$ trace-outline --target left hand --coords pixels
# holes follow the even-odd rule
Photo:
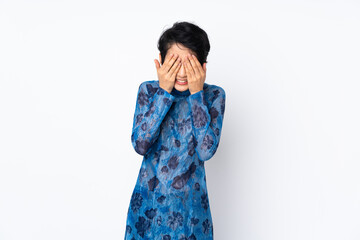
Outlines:
[[[206,75],[206,63],[204,63],[202,67],[196,56],[192,55],[187,55],[184,62],[183,62],[187,77],[189,88],[190,93],[193,94],[202,90],[203,90],[203,86],[205,81]]]

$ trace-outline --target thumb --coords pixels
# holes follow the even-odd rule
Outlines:
[[[155,65],[157,70],[160,66],[159,65],[159,63],[157,59],[154,59]]]

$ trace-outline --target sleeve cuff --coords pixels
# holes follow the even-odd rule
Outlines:
[[[163,95],[163,96],[168,98],[172,101],[176,98],[164,89],[159,86],[157,92],[158,95]]]
[[[190,104],[192,105],[197,102],[199,104],[205,104],[205,99],[204,90],[201,90],[193,94],[189,95],[187,99]]]

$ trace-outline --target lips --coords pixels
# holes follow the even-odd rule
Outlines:
[[[176,79],[176,82],[181,85],[183,85],[187,84],[187,80],[184,80]]]

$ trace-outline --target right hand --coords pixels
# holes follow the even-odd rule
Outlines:
[[[175,79],[178,72],[181,66],[181,58],[177,55],[179,54],[169,54],[171,55],[167,55],[165,59],[164,63],[160,68],[160,62],[156,59],[155,58],[155,63],[159,80],[159,86],[168,92],[171,93],[175,83]]]

